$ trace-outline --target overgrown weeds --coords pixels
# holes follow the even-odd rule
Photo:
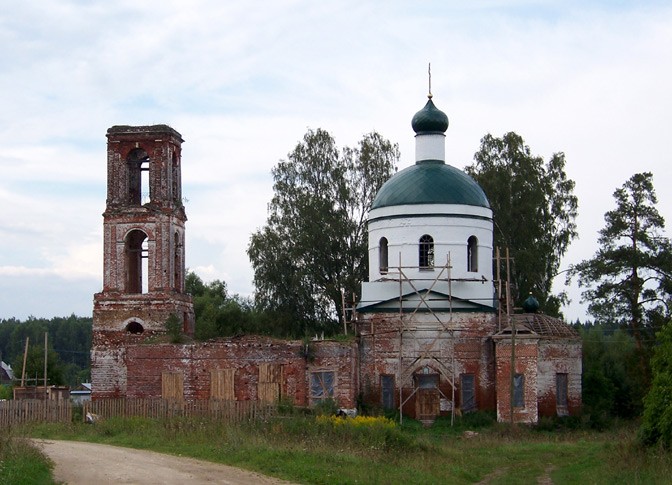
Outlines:
[[[0,484],[15,485],[42,483],[47,484],[54,483],[51,477],[51,464],[47,458],[25,437],[16,436],[11,430],[4,430],[0,435]]]

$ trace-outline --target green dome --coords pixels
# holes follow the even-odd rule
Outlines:
[[[488,200],[482,189],[472,178],[462,171],[439,160],[424,160],[399,172],[392,177],[382,186],[372,204],[372,209],[392,206],[422,204],[452,204],[477,206],[490,208]]]
[[[416,134],[423,133],[445,133],[448,127],[449,123],[447,115],[436,107],[430,98],[422,109],[415,114],[412,120],[412,127]]]

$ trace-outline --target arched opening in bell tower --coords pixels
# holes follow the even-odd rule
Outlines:
[[[176,152],[172,152],[171,182],[172,181],[171,187],[172,199],[177,205],[181,205],[181,192],[180,173],[179,158]]]
[[[148,239],[146,234],[142,230],[134,229],[127,235],[125,243],[125,255],[126,259],[125,263],[126,275],[126,293],[148,293]]]
[[[129,154],[127,158],[129,180],[128,181],[128,190],[129,204],[138,206],[151,200],[151,194],[149,181],[150,163],[150,159],[146,151],[141,148],[135,148]]]
[[[182,267],[181,250],[182,246],[179,233],[175,231],[174,238],[174,289],[179,292],[182,291]]]

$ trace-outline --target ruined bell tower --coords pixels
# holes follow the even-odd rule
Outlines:
[[[93,398],[126,396],[126,347],[140,343],[151,336],[165,333],[165,323],[172,314],[181,322],[183,332],[191,335],[194,331],[194,315],[191,297],[185,293],[185,226],[186,218],[181,190],[181,145],[184,140],[178,132],[166,125],[146,126],[113,126],[107,130],[107,197],[104,222],[103,290],[94,295],[93,336],[91,359]]]

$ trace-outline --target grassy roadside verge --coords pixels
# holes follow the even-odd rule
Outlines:
[[[0,485],[17,485],[48,484],[55,483],[51,477],[51,465],[47,458],[26,439],[22,436],[18,436],[11,430],[4,430],[0,435]]]
[[[496,424],[477,429],[478,435],[468,438],[464,434],[470,423],[460,423],[452,429],[446,422],[438,422],[433,428],[425,429],[411,420],[402,427],[381,419],[342,420],[338,418],[317,418],[310,416],[285,416],[262,422],[233,426],[206,420],[176,418],[162,421],[142,419],[110,419],[96,424],[42,425],[26,428],[25,432],[32,437],[89,441],[182,455],[240,467],[300,483],[332,484],[367,483],[443,483],[468,484],[487,479],[492,484],[535,483],[546,476],[556,484],[572,483],[647,484],[668,483],[672,472],[672,459],[669,454],[656,450],[640,450],[634,443],[634,428],[626,426],[610,432],[600,433],[577,430],[540,432],[523,427],[512,428]]]

